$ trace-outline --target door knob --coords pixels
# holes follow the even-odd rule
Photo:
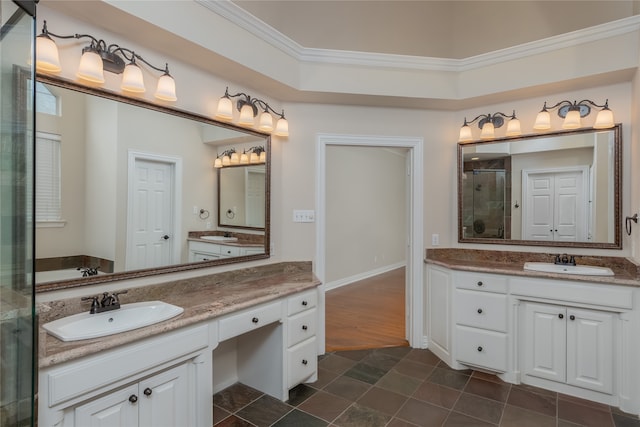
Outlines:
[[[163,237],[162,235],[162,239],[167,240],[170,238],[168,235],[164,235]]]

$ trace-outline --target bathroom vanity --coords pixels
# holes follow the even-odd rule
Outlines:
[[[640,286],[636,265],[627,260],[606,261],[616,274],[612,276],[567,275],[532,272],[523,269],[524,260],[550,255],[517,253],[510,256],[498,251],[446,250],[441,252],[429,250],[426,259],[425,339],[428,348],[454,369],[472,368],[494,373],[506,382],[527,384],[619,407],[626,412],[640,415],[640,368],[637,363],[640,358]]]
[[[39,328],[39,426],[131,425],[150,426],[209,426],[213,424],[212,397],[215,392],[239,381],[281,400],[287,400],[289,389],[303,382],[311,382],[317,379],[317,342],[315,337],[318,319],[318,281],[311,272],[310,263],[282,263],[127,290],[127,300],[161,300],[184,308],[183,314],[164,322],[131,331],[89,340],[62,342]],[[40,324],[83,310],[80,298],[40,303]]]

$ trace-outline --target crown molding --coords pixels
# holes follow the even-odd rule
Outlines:
[[[308,48],[304,47],[246,11],[230,0],[194,0],[199,4],[259,38],[286,54],[301,62],[325,64],[338,64],[379,68],[388,68],[412,70],[461,72],[468,71],[579,45],[640,30],[640,15],[630,17],[548,38],[462,59],[456,59],[387,54],[326,49]]]

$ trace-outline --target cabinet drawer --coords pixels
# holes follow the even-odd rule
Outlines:
[[[288,347],[292,346],[309,338],[315,336],[317,327],[316,308],[291,316],[288,320]]]
[[[314,288],[314,290],[302,293],[298,295],[291,296],[288,300],[288,315],[292,315],[317,306],[317,292]]]
[[[500,372],[506,372],[507,368],[507,334],[456,325],[456,335],[457,353],[456,357],[459,362],[481,367]]]
[[[506,295],[484,292],[473,291],[461,289],[456,289],[456,323],[474,327],[506,332],[507,328],[507,299]]]
[[[477,273],[466,273],[456,272],[454,276],[454,281],[456,288],[493,292],[502,293],[507,293],[507,279],[505,276]]]
[[[219,331],[220,341],[235,337],[249,331],[254,330],[274,322],[281,320],[282,312],[280,301],[252,308],[237,314],[224,318],[219,321]]]
[[[196,262],[205,261],[216,260],[220,258],[220,255],[216,254],[204,253],[196,252],[192,252],[192,259],[189,261]]]
[[[240,247],[234,246],[220,245],[220,255],[223,257],[227,257],[240,256]]]
[[[286,350],[287,351],[288,389],[303,382],[307,379],[315,374],[317,369],[317,356],[316,339],[314,337]]]

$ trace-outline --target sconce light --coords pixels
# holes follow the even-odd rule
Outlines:
[[[51,37],[62,39],[78,39],[87,38],[91,40],[90,44],[82,49],[82,55],[77,73],[77,77],[93,83],[101,84],[105,82],[103,71],[119,74],[123,74],[121,86],[121,90],[137,93],[145,92],[142,72],[137,63],[138,60],[153,69],[163,73],[159,78],[155,94],[156,98],[166,101],[177,101],[174,78],[169,74],[168,63],[162,69],[151,64],[138,54],[131,50],[116,44],[107,45],[105,41],[88,34],[77,34],[64,36],[55,34],[48,31],[46,21],[44,21],[42,33],[36,37],[36,70],[52,73],[60,72],[61,68],[57,46]]]
[[[218,155],[214,162],[214,168],[221,168],[227,166],[255,164],[266,163],[266,152],[264,146],[256,146],[248,149],[244,149],[242,154],[239,155],[234,148],[229,149]]]
[[[233,104],[231,98],[240,97],[236,103],[236,107],[240,113],[238,124],[244,126],[254,126],[255,122],[255,118],[261,110],[259,118],[258,130],[269,133],[274,131],[272,112],[278,118],[275,128],[275,135],[282,136],[288,136],[288,123],[284,114],[284,109],[281,114],[277,112],[266,102],[243,93],[238,93],[230,96],[227,86],[225,91],[225,95],[219,100],[216,117],[222,120],[232,120],[233,116]]]
[[[581,127],[581,118],[590,114],[591,110],[591,106],[603,109],[598,112],[593,128],[598,129],[604,129],[614,127],[613,113],[608,106],[608,100],[606,100],[604,105],[599,105],[590,100],[574,101],[573,103],[567,100],[563,100],[548,108],[545,101],[543,108],[538,114],[534,125],[534,129],[541,130],[546,130],[551,128],[551,122],[549,110],[558,109],[558,115],[564,119],[562,126],[565,129],[576,129]]]
[[[506,136],[516,136],[521,135],[520,121],[516,118],[515,109],[511,115],[507,115],[503,113],[499,112],[492,114],[488,114],[480,115],[470,121],[464,119],[464,123],[460,130],[459,138],[459,142],[468,142],[473,140],[472,132],[469,125],[477,121],[478,121],[478,126],[481,130],[481,139],[493,139],[495,136],[495,128],[500,128],[504,123],[504,119],[506,118],[510,119],[507,126]]]

